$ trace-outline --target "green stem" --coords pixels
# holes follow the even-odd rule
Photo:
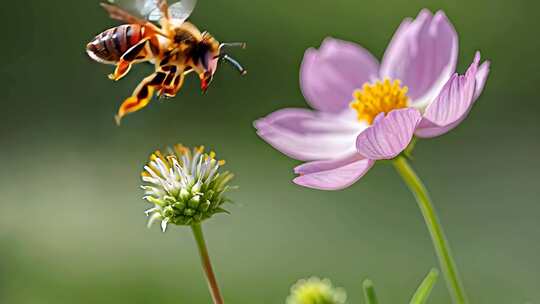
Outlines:
[[[372,281],[367,279],[363,283],[364,297],[366,304],[378,304],[378,302],[374,287]]]
[[[437,269],[433,268],[428,274],[417,289],[412,298],[409,304],[422,304],[426,303],[429,296],[438,278],[439,274]]]
[[[399,156],[393,162],[394,166],[414,195],[420,208],[431,237],[439,262],[450,292],[455,303],[464,304],[468,303],[466,295],[458,274],[457,268],[450,251],[449,245],[428,194],[427,190],[404,156]]]
[[[219,287],[211,263],[203,233],[202,228],[200,222],[191,226],[195,240],[197,244],[203,268],[207,281],[208,285],[214,304],[224,304],[223,298],[220,292]]]

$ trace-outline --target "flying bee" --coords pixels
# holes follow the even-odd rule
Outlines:
[[[102,3],[101,5],[109,14],[112,19],[127,23],[122,25],[109,29],[97,35],[86,47],[87,54],[94,60],[100,63],[116,65],[114,72],[108,76],[112,80],[117,81],[124,77],[130,70],[133,64],[144,62],[149,62],[155,64],[155,72],[143,79],[131,95],[122,103],[115,118],[117,123],[126,115],[144,108],[151,100],[156,92],[159,97],[174,97],[182,87],[185,75],[195,72],[200,80],[202,93],[206,91],[211,82],[220,60],[226,61],[236,68],[242,75],[246,74],[246,70],[224,50],[230,47],[238,47],[245,48],[246,43],[219,43],[209,32],[201,32],[195,25],[186,21],[195,8],[196,0],[184,0],[176,2],[169,6],[166,0],[129,0],[130,10],[112,3]],[[136,15],[130,12],[137,11]]]

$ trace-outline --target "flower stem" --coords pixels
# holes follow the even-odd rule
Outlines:
[[[211,263],[203,233],[202,228],[200,222],[191,226],[194,237],[197,244],[203,268],[207,281],[208,285],[214,304],[224,304],[223,298],[220,292],[219,287]]]
[[[365,302],[367,304],[378,304],[378,302],[373,283],[371,280],[365,280],[363,283],[364,296]]]
[[[427,190],[404,156],[398,156],[393,162],[394,166],[416,198],[428,229],[442,270],[450,292],[455,303],[464,304],[468,302],[463,286],[460,280],[456,265],[452,257],[449,245],[431,201]]]

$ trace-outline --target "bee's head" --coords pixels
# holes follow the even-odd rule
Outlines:
[[[196,47],[197,51],[197,55],[199,68],[202,72],[200,78],[201,76],[201,88],[203,92],[207,89],[211,82],[216,71],[218,66],[220,50],[219,43],[212,36],[205,32],[203,35],[203,39]]]
[[[232,64],[236,68],[237,68],[242,75],[246,74],[247,72],[238,62],[225,52],[228,47],[238,47],[245,48],[246,44],[244,43],[225,43],[219,44],[213,37],[206,33],[202,33],[204,38],[201,46],[204,51],[201,62],[204,72],[201,78],[201,88],[205,92],[211,82],[216,71],[220,60],[223,60]]]
[[[201,63],[204,70],[206,72],[210,73],[211,75],[215,74],[216,71],[218,66],[220,55],[220,53],[219,44],[207,44],[204,51],[201,59]]]
[[[218,64],[218,60],[219,60],[212,52],[208,51],[201,60],[203,68],[204,73],[203,71],[201,78],[201,89],[204,93],[205,92],[209,86],[213,78],[213,76],[217,69]]]

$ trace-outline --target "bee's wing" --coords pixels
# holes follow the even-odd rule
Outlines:
[[[143,19],[148,19],[149,14],[155,9],[157,8],[157,0],[107,0],[106,2],[115,6],[131,14],[136,17]]]
[[[117,7],[135,17],[151,21],[158,22],[163,16],[160,6],[161,0],[107,0],[108,3]],[[197,3],[197,0],[175,0],[169,7],[169,12],[170,18],[181,23],[187,20],[193,11]]]
[[[194,10],[198,0],[181,0],[170,5],[169,10],[170,18],[180,23],[182,23],[187,20]],[[159,8],[155,6],[148,15],[148,20],[153,21],[159,21],[163,17],[161,12]],[[148,0],[148,2],[153,2],[150,0]],[[151,4],[147,7],[150,8]]]

